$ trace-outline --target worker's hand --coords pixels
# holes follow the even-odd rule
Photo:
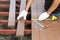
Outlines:
[[[27,11],[23,10],[24,11],[20,12],[19,16],[17,17],[17,21],[18,20],[23,17],[25,21],[26,19],[26,17],[28,13]]]
[[[42,13],[39,17],[39,21],[42,21],[49,17],[49,14],[46,12]]]

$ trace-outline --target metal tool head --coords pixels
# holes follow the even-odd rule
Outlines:
[[[44,28],[45,26],[39,22],[39,20],[35,18],[32,18],[31,20],[41,27]]]

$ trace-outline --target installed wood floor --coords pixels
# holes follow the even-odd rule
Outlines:
[[[59,19],[56,21],[44,21],[41,23],[46,24],[50,23],[50,27],[49,27],[45,29],[44,29],[40,27],[39,28],[40,30],[39,31],[40,35],[39,33],[40,39],[41,40],[60,40],[60,16]]]

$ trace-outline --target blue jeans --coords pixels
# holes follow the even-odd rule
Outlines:
[[[53,15],[56,16],[60,16],[60,12],[57,13],[57,12],[53,13],[50,15],[53,16]]]

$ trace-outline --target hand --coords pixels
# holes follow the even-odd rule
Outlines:
[[[42,13],[39,17],[39,21],[42,21],[49,17],[49,14],[46,12]]]
[[[23,17],[25,21],[26,19],[26,17],[28,13],[27,11],[23,10],[24,11],[20,12],[19,16],[17,17],[17,21],[18,20]]]

